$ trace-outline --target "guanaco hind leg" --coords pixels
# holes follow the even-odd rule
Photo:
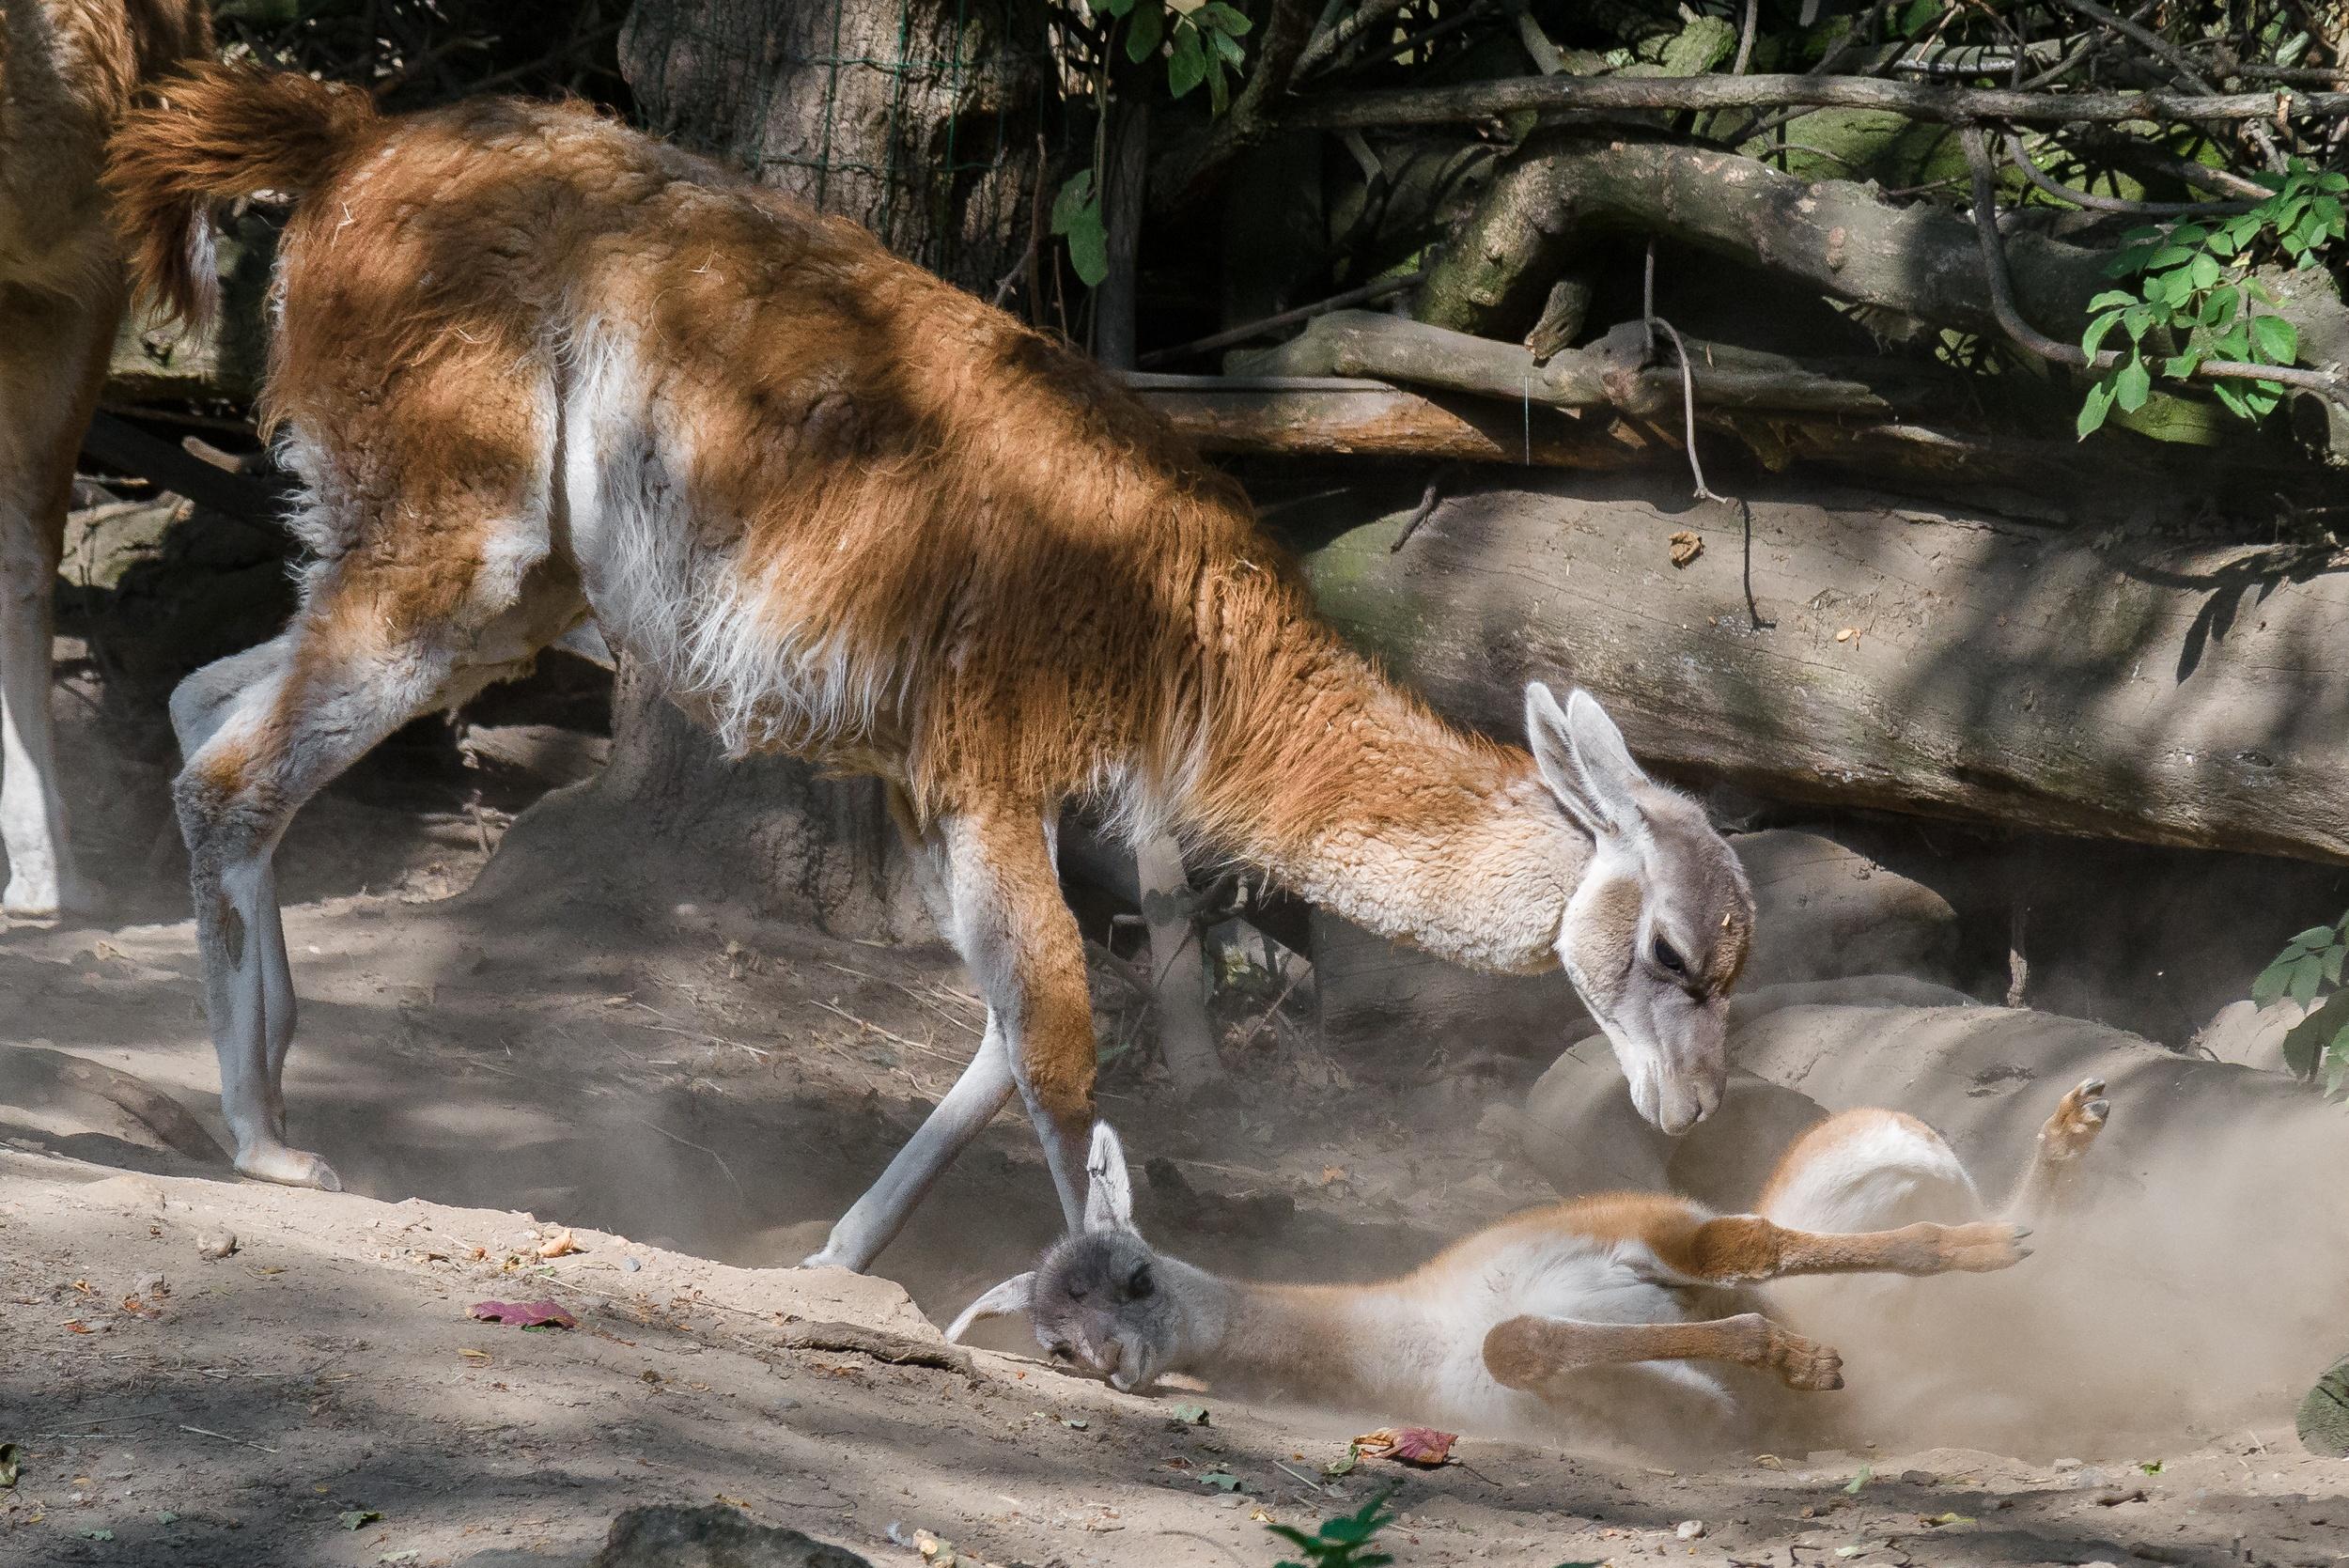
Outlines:
[[[1486,1337],[1482,1352],[1488,1372],[1503,1386],[1539,1394],[1548,1391],[1553,1381],[1587,1368],[1659,1360],[1719,1360],[1767,1371],[1795,1389],[1829,1390],[1842,1388],[1841,1358],[1832,1348],[1787,1330],[1756,1312],[1714,1320],[1667,1324],[1596,1323],[1536,1315],[1514,1317],[1494,1327]]]
[[[2039,1133],[2028,1163],[2005,1211],[2015,1219],[2044,1219],[2055,1217],[2076,1201],[2082,1160],[2106,1127],[2111,1110],[2103,1079],[2089,1078],[2066,1093]]]

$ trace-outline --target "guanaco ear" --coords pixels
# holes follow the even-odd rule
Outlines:
[[[1096,1125],[1087,1162],[1089,1183],[1084,1223],[1086,1231],[1136,1230],[1132,1218],[1133,1199],[1130,1175],[1120,1140],[1106,1121]]]
[[[1034,1271],[1028,1271],[995,1285],[966,1308],[947,1329],[945,1337],[951,1343],[958,1343],[966,1332],[978,1322],[986,1319],[1024,1314],[1029,1310]]]
[[[1570,815],[1595,836],[1626,831],[1641,817],[1634,788],[1646,778],[1631,756],[1618,728],[1595,698],[1579,689],[1572,691],[1563,710],[1544,684],[1533,681],[1526,691],[1526,722],[1530,747],[1543,779]]]

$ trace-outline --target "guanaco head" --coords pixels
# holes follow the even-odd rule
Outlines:
[[[1174,1279],[1184,1267],[1154,1252],[1132,1223],[1132,1185],[1122,1145],[1106,1123],[1096,1125],[1087,1165],[1090,1182],[1084,1228],[1055,1244],[1034,1269],[992,1287],[960,1315],[946,1335],[955,1342],[982,1318],[1027,1313],[1039,1343],[1052,1356],[1099,1372],[1121,1391],[1143,1390],[1177,1358],[1187,1340],[1190,1315]]]
[[[1719,1107],[1727,1079],[1726,999],[1746,961],[1755,906],[1740,862],[1694,801],[1646,776],[1634,762],[1617,727],[1593,697],[1576,690],[1563,709],[1546,687],[1534,682],[1527,690],[1527,724],[1532,752],[1544,780],[1568,814],[1595,841],[1595,854],[1567,903],[1555,946],[1563,967],[1613,1047],[1640,1115],[1667,1133],[1683,1132]]]

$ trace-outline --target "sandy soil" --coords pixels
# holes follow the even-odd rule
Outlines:
[[[329,1155],[352,1190],[338,1196],[263,1188],[163,1146],[151,1126],[86,1094],[0,1105],[0,1436],[20,1446],[22,1479],[0,1494],[0,1563],[581,1563],[623,1506],[723,1499],[887,1561],[917,1562],[917,1529],[991,1563],[1273,1563],[1266,1520],[1310,1524],[1396,1483],[1402,1561],[1770,1563],[2328,1563],[2349,1551],[2349,1466],[2301,1454],[2283,1403],[2263,1394],[2248,1425],[2214,1433],[2145,1409],[2125,1438],[2012,1457],[1952,1449],[1745,1456],[1701,1469],[1468,1438],[1443,1471],[1322,1473],[1351,1434],[1408,1414],[1249,1409],[1207,1396],[1208,1424],[1013,1355],[980,1350],[964,1370],[792,1344],[861,1326],[942,1361],[932,1327],[1048,1242],[1058,1218],[1025,1126],[1000,1120],[866,1281],[788,1270],[908,1133],[975,1042],[979,1012],[945,953],[875,948],[660,903],[579,899],[598,882],[461,898],[488,833],[460,803],[390,809],[348,790],[305,812],[287,847],[289,936],[305,1010],[288,1083],[296,1139]],[[1252,1048],[1240,1104],[1180,1106],[1128,1054],[1110,1072],[1103,1104],[1147,1168],[1140,1219],[1159,1244],[1212,1266],[1271,1277],[1361,1277],[1417,1261],[1455,1235],[1550,1194],[1479,1126],[1501,1082],[1428,1083],[1431,1043],[1403,1042],[1382,1062],[1330,1062],[1303,1033],[1273,1027]],[[174,915],[168,874],[139,880],[146,829],[117,833],[126,924],[0,931],[0,1046],[47,1045],[137,1077],[221,1129],[187,924]],[[469,1320],[474,1301],[544,1297],[578,1314],[575,1331],[523,1330]],[[584,1250],[542,1264],[537,1242],[566,1225]]]

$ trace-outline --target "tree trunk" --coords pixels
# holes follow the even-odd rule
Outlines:
[[[1026,243],[1048,59],[1039,0],[639,0],[619,39],[621,68],[653,132],[745,167],[763,183],[866,225],[898,253],[983,295],[1017,264]],[[739,898],[850,935],[896,939],[922,935],[927,924],[876,780],[826,778],[791,757],[730,760],[648,680],[624,667],[614,698],[613,763],[598,781],[552,800],[508,837],[548,858],[577,855],[580,844],[626,843],[632,858],[676,869],[678,892]]]
[[[2349,713],[2330,656],[2349,626],[2349,580],[2330,569],[2331,547],[2219,545],[2142,528],[2050,527],[1950,505],[1774,482],[1750,491],[1750,590],[1766,628],[1750,615],[1741,509],[1688,501],[1675,474],[1511,479],[1445,500],[1398,553],[1390,548],[1408,518],[1350,496],[1298,505],[1279,517],[1300,545],[1322,612],[1450,717],[1514,737],[1528,678],[1585,686],[1609,706],[1641,758],[1735,781],[1775,797],[1983,820],[2043,831],[2349,863],[2349,833],[2339,808],[2349,776],[2338,739]],[[1675,567],[1674,541],[1685,532],[1702,548]]]

